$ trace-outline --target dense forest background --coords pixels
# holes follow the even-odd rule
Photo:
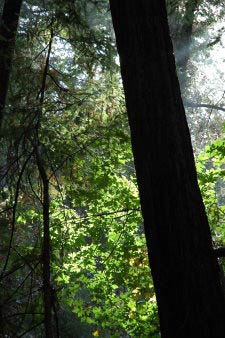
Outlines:
[[[35,1],[29,0],[22,3],[10,75],[7,99],[4,109],[1,132],[0,192],[0,261],[1,265],[0,280],[0,337],[44,337],[46,312],[50,317],[54,336],[68,338],[115,337],[160,337],[156,300],[150,271],[130,140],[130,136],[115,40],[108,1],[83,0],[51,0]],[[215,248],[225,245],[225,190],[224,81],[225,64],[224,53],[225,10],[221,1],[185,1],[167,0],[167,6],[171,35],[173,42],[179,79],[193,143],[200,186],[211,228]],[[4,31],[0,30],[0,52],[4,45]],[[219,258],[223,282],[223,258]],[[5,1],[1,1],[0,6],[3,17]]]

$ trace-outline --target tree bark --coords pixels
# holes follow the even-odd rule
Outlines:
[[[15,40],[18,26],[20,12],[22,4],[22,0],[5,0],[3,11],[0,24],[0,80],[1,78],[0,85],[0,128],[1,128],[3,116],[3,112],[5,105],[8,88],[9,77],[15,44]]]
[[[150,262],[157,300],[162,337],[171,338],[189,338],[194,336],[204,338],[218,338],[225,337],[225,303],[220,280],[218,261],[213,253],[211,236],[203,202],[198,185],[192,147],[176,72],[172,43],[170,38],[166,11],[165,0],[111,0],[110,4],[118,51],[120,56],[121,70],[131,133],[131,138],[143,217]]]

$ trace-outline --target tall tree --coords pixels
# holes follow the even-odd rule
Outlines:
[[[191,142],[177,78],[172,44],[169,34],[165,2],[164,0],[123,0],[111,0],[110,4],[120,61],[131,133],[133,151],[138,182],[151,268],[154,282],[158,305],[162,337],[171,338],[190,337],[194,334],[199,337],[221,337],[225,335],[225,304],[220,282],[218,263],[213,251],[210,231],[202,199],[198,185]]]
[[[0,86],[0,128],[2,121],[3,115],[3,111],[5,104],[7,93],[10,71],[15,44],[15,40],[18,24],[21,6],[22,6],[22,0],[5,0],[0,25],[0,79],[1,77]]]

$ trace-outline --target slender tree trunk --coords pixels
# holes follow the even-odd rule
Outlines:
[[[131,137],[147,243],[151,268],[157,299],[162,337],[171,338],[189,338],[195,336],[201,338],[218,338],[225,337],[225,303],[220,282],[218,262],[213,253],[210,230],[198,184],[191,142],[182,101],[176,71],[172,45],[169,33],[165,4],[165,0],[110,0],[111,10],[116,37],[120,61],[131,133]]]
[[[8,87],[8,84],[11,66],[15,45],[15,41],[16,35],[19,19],[20,11],[22,3],[22,0],[5,0],[3,11],[0,23],[0,129],[1,127],[3,115],[3,112],[5,105]]]
[[[40,91],[37,97],[40,103],[40,109],[38,118],[38,122],[36,128],[36,159],[39,172],[43,185],[43,247],[42,258],[43,256],[43,285],[44,307],[44,314],[45,336],[47,338],[53,338],[52,316],[53,300],[52,296],[51,275],[51,250],[50,227],[50,217],[49,212],[50,208],[49,187],[49,179],[45,167],[44,162],[41,156],[40,151],[42,145],[39,139],[39,131],[41,123],[43,104],[44,104],[46,85],[47,73],[48,73],[50,57],[52,49],[53,38],[54,36],[52,28],[51,32],[46,60]]]
[[[50,221],[49,210],[50,206],[49,193],[49,182],[46,171],[37,150],[36,156],[38,168],[43,185],[43,231],[44,235],[43,242],[43,284],[44,306],[44,312],[45,338],[53,338],[52,321],[52,290],[51,286],[50,265],[50,250],[51,246],[50,235]]]

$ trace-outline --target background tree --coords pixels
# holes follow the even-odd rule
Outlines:
[[[0,76],[1,80],[0,85],[0,128],[1,124],[3,115],[3,111],[5,104],[8,87],[8,84],[11,66],[15,44],[16,35],[22,0],[13,1],[9,0],[5,0],[1,18],[0,27]]]
[[[219,55],[219,45],[223,44],[223,23],[224,12],[222,7],[220,1],[195,1],[191,0],[187,1],[173,1],[167,1],[169,17],[169,21],[171,36],[173,42],[179,80],[181,85],[181,91],[188,121],[191,132],[193,145],[195,152],[199,153],[209,141],[221,136],[221,117],[224,111],[223,104],[223,88],[220,84],[221,73],[223,72],[223,66],[219,60],[221,58],[212,58],[212,55]],[[213,90],[217,87],[217,91]]]

